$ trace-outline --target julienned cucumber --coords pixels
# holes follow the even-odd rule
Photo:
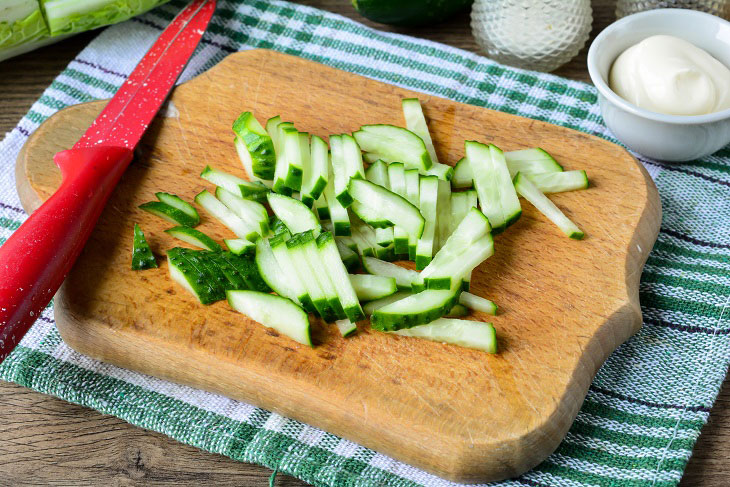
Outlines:
[[[303,178],[301,194],[301,201],[311,208],[315,201],[320,198],[328,182],[329,162],[329,156],[327,144],[323,139],[315,135],[311,135],[310,150],[309,171],[304,173]]]
[[[258,229],[258,233],[261,237],[267,235],[269,231],[269,218],[265,207],[259,202],[242,198],[219,187],[217,187],[215,195],[220,201],[250,226]]]
[[[416,207],[403,197],[376,184],[363,179],[351,179],[349,185],[349,192],[358,204],[353,206],[353,210],[361,219],[375,227],[393,225],[403,228],[408,234],[418,238],[422,235],[424,226],[424,218]]]
[[[268,286],[278,294],[293,300],[299,304],[299,287],[297,283],[292,282],[293,278],[290,271],[286,273],[279,264],[270,246],[269,240],[265,239],[259,239],[256,243],[256,253],[255,260],[257,267],[259,273]]]
[[[337,236],[347,236],[351,235],[351,226],[347,209],[342,206],[342,205],[335,196],[334,183],[335,178],[332,166],[330,164],[329,182],[325,188],[324,193],[325,200],[327,204],[329,217],[333,225],[333,233]]]
[[[275,166],[275,154],[272,140],[263,127],[256,119],[251,112],[243,112],[233,124],[233,130],[236,136],[239,157],[249,176],[253,176],[260,179],[269,180],[273,178]]]
[[[376,310],[412,295],[412,293],[405,291],[399,291],[395,293],[377,300],[371,301],[363,305],[363,310],[365,314],[369,316],[373,314]]]
[[[424,269],[432,259],[433,253],[433,249],[437,220],[438,178],[434,176],[421,177],[419,190],[420,200],[420,210],[425,220],[424,230],[416,245],[414,258],[415,258],[416,269]]]
[[[357,325],[348,319],[347,319],[336,320],[335,324],[343,337],[348,337],[352,335],[357,331]]]
[[[274,193],[270,193],[267,197],[268,202],[275,215],[284,223],[292,234],[295,234],[311,230],[315,232],[315,237],[318,235],[321,227],[317,218],[310,208],[300,201],[290,197]]]
[[[581,189],[585,189],[589,187],[589,183],[586,172],[582,170],[573,170],[571,171],[526,175],[542,193],[557,193],[571,191]]]
[[[227,291],[227,298],[231,307],[267,327],[272,328],[296,341],[305,345],[312,346],[309,319],[304,310],[290,300],[279,296],[252,291]]]
[[[375,152],[386,158],[386,162],[395,161],[404,163],[409,169],[413,168],[423,172],[431,168],[432,162],[425,144],[421,138],[409,130],[391,125],[379,124],[381,125],[365,125],[358,131],[353,134],[362,151]]]
[[[139,206],[140,209],[164,219],[175,224],[185,226],[194,227],[201,223],[196,211],[196,216],[192,216],[184,211],[175,206],[159,201],[155,202],[148,202]]]
[[[162,192],[158,192],[154,194],[162,204],[163,203],[171,206],[183,212],[188,215],[191,219],[199,221],[199,216],[197,210],[193,206],[182,199],[176,195]]]
[[[146,240],[144,234],[138,224],[135,224],[134,228],[134,232],[132,256],[132,261],[131,266],[132,270],[142,270],[158,267],[156,261]]]
[[[267,186],[258,181],[250,182],[220,170],[206,166],[200,175],[204,179],[234,194],[243,198],[257,200],[263,199],[270,190]]]
[[[385,306],[374,311],[371,321],[374,328],[381,331],[391,331],[429,323],[447,314],[458,301],[461,282],[459,281],[458,285],[451,289],[443,290],[426,290]]]
[[[422,338],[434,341],[480,350],[492,354],[497,353],[497,346],[496,333],[493,324],[475,321],[444,318],[440,318],[430,323],[410,328],[397,330],[394,333],[404,336]]]
[[[563,167],[555,161],[555,159],[542,149],[538,148],[533,148],[504,153],[510,175],[514,177],[518,171],[529,175],[560,172],[563,172]],[[468,188],[473,186],[473,175],[469,161],[466,157],[458,161],[454,168],[454,174],[451,181],[454,188]]]
[[[224,242],[230,251],[234,254],[238,255],[242,255],[250,253],[255,253],[256,244],[247,240],[243,239],[224,239]]]
[[[551,201],[532,183],[528,177],[518,173],[515,177],[514,182],[514,186],[519,194],[531,203],[544,215],[551,221],[557,225],[564,234],[573,239],[579,240],[584,238],[584,233]]]
[[[251,240],[258,238],[260,230],[258,226],[254,227],[243,220],[221,202],[212,194],[205,189],[195,197],[195,201],[214,217],[220,221],[232,231],[240,238]]]
[[[394,278],[382,276],[366,274],[350,274],[349,279],[360,301],[369,301],[379,299],[389,295],[393,294],[397,291],[396,282]]]
[[[397,286],[399,290],[410,290],[413,282],[419,280],[419,273],[413,270],[407,269],[398,265],[372,257],[363,257],[363,266],[366,271],[371,274],[381,276],[394,278]]]
[[[211,251],[222,251],[221,246],[210,237],[204,233],[190,227],[178,226],[165,230],[165,232],[178,239],[203,249]]]
[[[317,237],[317,244],[324,272],[329,276],[336,290],[343,309],[347,316],[351,321],[356,322],[364,318],[364,314],[361,307],[356,294],[350,282],[348,274],[338,252],[334,237],[330,232],[324,232]]]
[[[182,286],[192,294],[203,304],[209,304],[219,300],[221,297],[215,294],[221,291],[215,287],[211,282],[206,272],[202,269],[200,269],[195,266],[182,255],[185,249],[179,248],[168,249],[167,255],[168,259],[168,266],[171,278]]]
[[[480,297],[468,292],[462,292],[459,299],[460,304],[470,309],[486,313],[492,315],[497,315],[497,307],[495,303],[485,298]]]
[[[421,138],[425,145],[431,159],[434,164],[439,162],[426,121],[420,102],[417,98],[406,98],[402,100],[402,108],[406,124],[406,128]]]

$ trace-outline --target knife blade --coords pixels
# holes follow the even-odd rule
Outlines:
[[[0,248],[0,363],[12,351],[48,304],[80,254],[114,188],[132,159],[134,149],[172,89],[196,48],[211,19],[216,6],[216,0],[194,0],[179,13],[162,33],[101,113],[71,149],[57,153],[53,159],[62,172],[62,182],[58,190],[25,221]]]

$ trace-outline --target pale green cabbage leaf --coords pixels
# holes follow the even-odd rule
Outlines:
[[[44,8],[51,35],[53,36],[80,32],[115,23],[123,21],[147,11],[167,1],[168,0],[41,0]]]
[[[48,30],[39,5],[38,0],[0,0],[0,50],[1,50],[24,43],[33,41],[48,35]]]

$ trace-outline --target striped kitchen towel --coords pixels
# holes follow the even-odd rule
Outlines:
[[[730,147],[711,156],[681,166],[642,160],[658,186],[664,210],[661,232],[644,270],[640,289],[644,323],[640,332],[619,348],[599,371],[572,428],[556,452],[536,468],[518,478],[492,485],[506,486],[676,486],[724,378],[730,352]],[[61,341],[49,307],[0,369],[1,378],[113,415],[203,449],[274,468],[319,486],[445,486],[453,484],[346,440],[251,405],[103,364],[76,353]],[[477,55],[423,40],[376,31],[336,15],[281,1],[226,1],[222,0],[204,40],[182,77],[186,80],[218,63],[226,54],[248,48],[269,48],[426,93],[554,123],[614,140],[601,119],[592,85],[503,66]],[[24,141],[46,118],[65,106],[111,96],[184,2],[175,0],[147,14],[104,31],[68,65],[0,145],[0,244],[26,218],[15,191],[13,164]]]

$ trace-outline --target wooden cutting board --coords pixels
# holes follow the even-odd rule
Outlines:
[[[658,234],[661,210],[656,188],[642,166],[622,148],[598,138],[554,125],[424,95],[273,51],[255,50],[231,55],[209,71],[175,89],[168,109],[156,119],[140,146],[138,156],[121,180],[86,248],[54,300],[57,325],[65,341],[77,351],[112,364],[240,399],[329,431],[446,478],[461,481],[490,481],[515,476],[538,464],[557,447],[578,412],[592,378],[605,359],[642,325],[637,291],[642,267]],[[205,307],[169,278],[164,250],[182,244],[162,232],[171,225],[136,208],[159,191],[173,192],[188,200],[209,184],[197,177],[206,164],[244,176],[232,142],[231,124],[241,111],[252,110],[261,121],[278,114],[302,130],[321,135],[353,131],[365,123],[403,124],[400,99],[415,96],[421,98],[440,159],[452,164],[463,156],[464,139],[492,142],[508,151],[541,145],[568,169],[587,169],[592,186],[587,190],[550,196],[586,233],[585,241],[569,240],[524,200],[522,218],[495,242],[496,254],[473,273],[472,292],[498,302],[499,316],[474,315],[495,323],[500,351],[497,356],[448,345],[376,332],[360,322],[357,337],[342,339],[334,326],[314,325],[315,348],[305,347],[232,311],[224,301]],[[58,187],[61,176],[52,161],[53,153],[70,147],[105,105],[100,101],[70,107],[49,118],[28,140],[16,163],[18,190],[26,210],[32,211]],[[133,223],[140,223],[159,261],[159,270],[130,271]],[[232,235],[202,211],[201,230],[219,240]]]

